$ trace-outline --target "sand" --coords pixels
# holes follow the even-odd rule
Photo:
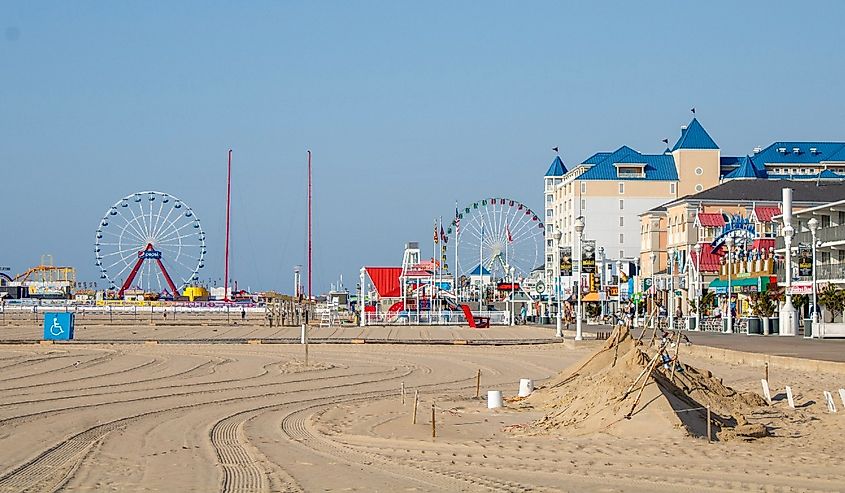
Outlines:
[[[576,433],[558,427],[538,433],[527,432],[551,410],[528,399],[491,412],[475,394],[475,371],[482,369],[481,396],[489,389],[502,389],[509,398],[516,395],[519,378],[532,378],[541,387],[600,347],[595,341],[573,348],[561,345],[499,347],[367,345],[311,346],[308,368],[304,365],[302,347],[293,345],[85,345],[63,346],[13,345],[0,347],[0,491],[668,491],[845,491],[845,467],[842,450],[845,413],[827,414],[821,392],[845,386],[845,374],[769,369],[775,403],[747,413],[748,421],[771,427],[771,437],[751,441],[729,440],[710,443],[673,428],[634,419],[641,431],[587,428]],[[758,392],[762,369],[689,359],[685,361],[740,392]],[[799,409],[788,409],[782,386],[792,385]],[[421,393],[417,425],[411,425],[414,389]],[[431,403],[436,404],[437,438],[431,438]],[[399,395],[402,381],[407,391],[404,406]]]

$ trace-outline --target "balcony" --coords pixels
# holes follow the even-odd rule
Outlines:
[[[844,225],[830,227],[820,228],[817,231],[817,240],[825,243],[838,241],[841,242],[845,242],[845,225]],[[796,233],[792,242],[793,246],[797,246],[798,243],[806,243],[808,244],[812,242],[812,234],[808,231]],[[776,239],[775,246],[776,250],[785,248],[784,240],[782,236],[778,236]]]
[[[835,280],[841,281],[845,280],[845,263],[833,264],[816,265],[816,278],[817,282],[821,282]],[[781,262],[776,262],[775,272],[779,283],[785,282],[784,268]],[[795,275],[792,281],[803,281],[812,282],[812,276],[799,276]],[[793,262],[793,273],[797,275],[797,262]]]

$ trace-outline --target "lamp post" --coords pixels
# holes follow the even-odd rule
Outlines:
[[[727,277],[727,302],[726,306],[727,316],[727,324],[726,333],[733,333],[733,318],[731,306],[732,292],[731,282],[732,276],[732,263],[733,247],[734,241],[732,237],[728,236],[725,240],[725,244],[727,248],[726,255]]]
[[[674,330],[674,294],[673,290],[674,272],[674,248],[667,248],[667,256],[669,279],[667,285],[667,312],[669,319],[669,330]]]
[[[635,269],[636,275],[635,280],[634,287],[635,291],[637,287],[642,285],[642,277],[640,269],[640,256],[638,256],[634,259],[635,263]],[[635,321],[634,326],[641,326],[639,323],[639,313],[640,303],[643,296],[639,296],[635,304]],[[629,293],[630,297],[633,293]]]
[[[601,312],[601,316],[604,317],[605,315],[605,309],[606,299],[603,299],[604,287],[605,289],[604,280],[604,263],[605,259],[604,246],[598,247],[599,263],[599,290]]]
[[[656,296],[657,290],[655,282],[655,276],[657,253],[653,251],[650,253],[651,269],[651,285],[650,289],[652,293],[651,294],[651,311],[654,312],[656,304]],[[652,313],[651,322],[652,329],[655,325],[655,321],[656,317]]]
[[[556,229],[554,233],[556,266],[555,269],[556,274],[555,279],[555,299],[557,307],[556,312],[556,337],[561,338],[563,337],[562,328],[561,300],[560,285],[561,270],[560,269],[560,243],[562,235],[560,229]]]
[[[701,263],[701,254],[702,248],[700,243],[696,243],[694,247],[696,255],[696,268],[695,291],[694,291],[696,303],[695,318],[695,330],[700,330],[700,313],[702,308],[701,305],[701,273],[700,269]]]
[[[510,321],[510,325],[515,325],[515,268],[511,265],[509,269],[511,284],[511,300]]]
[[[366,317],[365,296],[366,288],[365,283],[366,277],[366,268],[362,267],[360,270],[360,285],[359,306],[360,314],[359,325],[362,327],[366,326]]]
[[[812,323],[812,328],[819,338],[821,338],[821,334],[819,331],[817,312],[818,312],[817,308],[816,265],[816,236],[819,222],[814,216],[807,222],[811,233],[812,243],[812,295],[813,299],[812,304],[812,313],[811,317]]]
[[[621,284],[621,270],[622,264],[621,260],[617,260],[616,264],[617,278],[617,311],[620,312],[622,311]]]
[[[582,334],[582,291],[581,286],[583,270],[582,251],[583,233],[585,225],[584,216],[579,216],[575,221],[575,229],[578,234],[578,263],[579,267],[578,272],[578,278],[577,287],[578,291],[576,321],[576,333],[575,340],[579,341],[583,339]]]

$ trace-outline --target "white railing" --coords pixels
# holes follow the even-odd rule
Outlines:
[[[449,311],[445,310],[441,312],[434,311],[430,312],[422,311],[418,313],[414,311],[408,312],[376,313],[366,313],[366,325],[468,325],[465,317],[463,311]],[[508,311],[472,311],[473,317],[489,318],[491,325],[509,325]]]

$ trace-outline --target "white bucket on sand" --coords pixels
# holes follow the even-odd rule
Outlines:
[[[533,381],[530,379],[524,379],[520,379],[518,397],[527,397],[533,392],[534,388]]]
[[[503,399],[501,391],[488,391],[488,409],[492,409],[499,408],[503,407]]]

